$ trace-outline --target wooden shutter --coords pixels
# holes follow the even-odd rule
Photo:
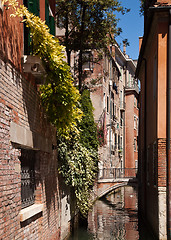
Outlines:
[[[50,33],[53,35],[55,35],[55,21],[53,16],[51,16],[51,14],[49,10],[49,1],[47,0],[45,0],[45,16],[46,24],[50,29]]]
[[[50,33],[55,36],[55,21],[54,17],[50,16],[49,17],[49,21]]]
[[[28,0],[28,10],[37,16],[39,16],[39,0]]]
[[[25,24],[24,25],[24,53],[25,55],[29,55],[32,51],[32,45],[31,41],[30,32],[28,28],[27,28]],[[39,16],[39,0],[24,0],[24,4],[28,9],[31,12],[37,16]]]

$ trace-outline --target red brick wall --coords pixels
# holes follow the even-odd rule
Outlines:
[[[12,14],[11,10],[7,10],[5,6],[4,9],[3,14],[1,11],[0,14],[0,53],[2,53],[5,58],[10,60],[17,68],[21,69],[21,58],[23,54],[23,23],[21,23],[21,19],[10,17],[11,12]],[[21,0],[18,1],[21,5],[23,1]],[[3,28],[3,32],[2,30]]]
[[[60,204],[59,187],[57,171],[57,154],[55,150],[51,153],[47,153],[40,151],[36,153],[35,172],[36,170],[36,203],[42,203],[44,207],[43,214],[39,214],[27,220],[21,224],[20,221],[19,213],[21,209],[21,186],[20,163],[20,149],[16,149],[14,144],[10,143],[10,123],[15,122],[19,125],[35,133],[45,137],[48,139],[51,138],[55,145],[55,131],[48,123],[41,109],[38,95],[33,85],[22,77],[11,65],[0,60],[0,239],[59,239],[60,231]]]

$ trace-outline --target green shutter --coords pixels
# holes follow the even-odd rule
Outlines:
[[[39,0],[28,0],[28,10],[37,16],[39,16]]]
[[[50,31],[50,33],[55,36],[55,21],[54,17],[50,16],[49,17],[49,21],[50,25],[49,23]]]
[[[32,51],[32,45],[31,41],[30,32],[28,28],[27,28],[25,24],[24,25],[24,53],[25,55],[29,55]],[[39,16],[39,0],[24,0],[24,4],[28,9],[29,11],[38,16]]]
[[[50,29],[50,33],[53,35],[55,35],[55,21],[53,16],[50,16],[49,5],[49,4],[48,0],[45,0],[45,16],[46,24]]]
[[[45,0],[45,16],[46,24],[49,28],[50,23],[49,20],[49,4],[48,0]]]

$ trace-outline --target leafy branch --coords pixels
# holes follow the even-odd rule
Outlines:
[[[33,44],[33,54],[37,55],[41,58],[47,73],[46,83],[40,87],[40,96],[50,122],[57,127],[58,147],[58,159],[60,164],[59,171],[65,179],[65,183],[73,187],[75,191],[75,195],[77,200],[77,206],[84,217],[87,213],[91,205],[90,196],[90,190],[96,177],[98,154],[97,149],[98,145],[96,137],[96,127],[94,123],[92,106],[89,93],[82,96],[80,96],[79,92],[73,85],[73,80],[70,72],[70,68],[64,60],[64,47],[59,44],[58,40],[49,33],[49,29],[41,19],[28,11],[26,7],[18,4],[17,0],[5,0],[8,4],[8,8],[14,11],[10,16],[22,18],[26,25],[30,30]],[[86,125],[88,120],[91,128],[87,131]],[[85,96],[81,102],[79,98]],[[88,133],[89,139],[85,138]],[[81,116],[84,111],[84,117]]]
[[[17,0],[5,0],[5,2],[8,2],[8,8],[12,9],[14,13],[10,16],[17,17],[21,17],[30,31],[33,44],[33,54],[37,55],[41,58],[47,72],[46,83],[40,87],[40,94],[44,108],[51,123],[53,123],[57,128],[58,135],[63,135],[69,136],[70,131],[76,128],[77,122],[81,120],[82,113],[79,107],[79,100],[80,96],[78,91],[73,85],[73,80],[70,72],[70,68],[64,60],[64,56],[63,52],[65,48],[59,44],[58,40],[54,36],[50,34],[48,26],[37,16],[29,12],[27,8],[23,5],[19,5]]]

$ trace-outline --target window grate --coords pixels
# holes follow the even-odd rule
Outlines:
[[[29,206],[34,204],[35,200],[35,179],[34,162],[35,156],[33,151],[31,150],[22,150],[21,159],[21,196],[22,208],[25,208]]]

